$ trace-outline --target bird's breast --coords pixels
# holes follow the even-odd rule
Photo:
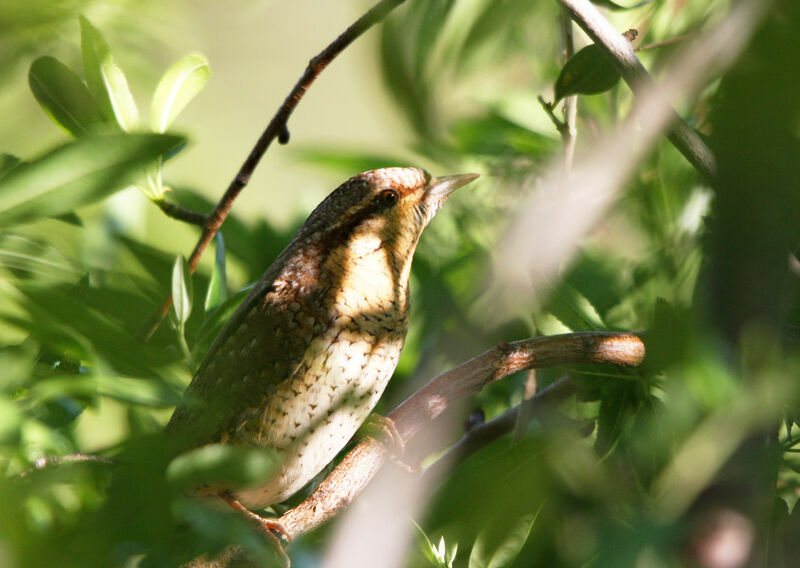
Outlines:
[[[329,463],[346,444],[373,409],[385,388],[397,364],[405,335],[405,323],[393,328],[385,318],[372,318],[366,328],[359,327],[355,321],[343,316],[340,322],[312,341],[300,366],[290,379],[280,384],[256,417],[252,416],[239,432],[246,443],[280,449],[282,462],[279,470],[263,486],[237,494],[244,504],[257,507],[279,502],[296,492]]]

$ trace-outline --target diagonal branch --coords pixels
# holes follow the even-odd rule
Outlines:
[[[645,92],[657,92],[653,88],[655,81],[638,58],[630,41],[623,37],[589,0],[557,0],[570,16],[584,31],[611,59],[623,79],[637,96],[641,95]],[[714,180],[716,168],[715,156],[696,132],[685,123],[673,109],[670,129],[667,135],[669,140],[708,183]]]
[[[253,172],[275,138],[283,145],[289,141],[288,120],[307,91],[323,70],[346,48],[373,26],[381,21],[395,8],[405,0],[381,0],[349,27],[321,52],[310,60],[304,72],[275,114],[224,193],[212,212],[205,218],[202,233],[188,260],[190,271],[194,272],[205,250],[220,228],[229,213],[234,201],[242,190],[249,182]],[[171,294],[163,303],[145,327],[142,335],[145,340],[149,339],[157,329],[172,304]]]
[[[567,364],[588,363],[605,363],[626,366],[637,366],[644,360],[645,344],[636,333],[580,332],[563,335],[533,338],[510,343],[502,343],[474,358],[436,377],[400,405],[389,415],[404,443],[408,442],[455,402],[481,389],[490,383],[521,370]],[[279,522],[292,538],[311,530],[333,517],[351,502],[365,487],[382,466],[388,454],[382,443],[367,437],[355,447],[305,501],[280,517]]]

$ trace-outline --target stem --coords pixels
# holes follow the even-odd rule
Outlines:
[[[622,77],[637,97],[650,90],[656,83],[636,55],[634,48],[628,40],[620,34],[589,0],[557,0],[570,16],[603,51],[609,56]],[[669,140],[708,183],[715,179],[716,161],[712,152],[695,131],[688,126],[673,109],[671,126],[667,136]]]
[[[183,221],[190,224],[204,227],[207,218],[204,214],[187,209],[179,205],[161,199],[153,202],[167,215],[172,218]]]
[[[563,111],[564,119],[563,128],[559,129],[562,138],[564,167],[565,172],[571,169],[574,156],[577,133],[576,127],[577,109],[577,95],[564,98]],[[558,26],[561,49],[562,65],[575,54],[572,22],[566,10],[562,6],[558,18]]]

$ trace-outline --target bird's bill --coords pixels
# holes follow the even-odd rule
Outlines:
[[[442,201],[448,197],[452,192],[479,177],[479,174],[461,174],[435,178],[432,178],[428,185],[426,192],[426,201]]]

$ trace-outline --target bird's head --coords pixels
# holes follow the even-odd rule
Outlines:
[[[313,291],[320,278],[336,278],[335,288],[341,287],[345,278],[365,298],[371,295],[385,295],[386,282],[391,282],[392,297],[398,297],[407,284],[412,257],[422,231],[454,190],[475,179],[478,174],[466,174],[435,178],[422,169],[397,167],[373,170],[356,175],[341,185],[322,201],[305,222],[284,254],[289,281],[300,290]]]
[[[330,242],[344,242],[356,237],[375,238],[387,244],[400,239],[415,245],[422,231],[454,190],[477,178],[479,174],[464,174],[435,178],[423,169],[394,167],[368,171],[354,176],[334,190],[315,210],[306,222],[301,231],[309,236],[315,234]]]

